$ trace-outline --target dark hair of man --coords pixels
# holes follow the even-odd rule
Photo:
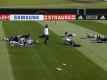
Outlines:
[[[46,25],[45,28],[48,28],[48,25]]]
[[[65,36],[67,33],[69,32],[65,32]]]

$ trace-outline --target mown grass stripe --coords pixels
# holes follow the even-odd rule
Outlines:
[[[63,40],[57,35],[51,31],[50,32],[50,37],[48,45],[44,45],[42,40],[37,37],[42,33],[43,29],[41,25],[35,22],[14,22],[8,21],[3,23],[4,25],[5,32],[7,37],[19,34],[25,34],[30,33],[32,38],[35,40],[39,40],[39,45],[35,47],[29,46],[31,47],[14,47],[8,46],[9,50],[9,54],[12,55],[11,58],[12,67],[15,77],[16,80],[67,80],[65,79],[70,80],[107,80],[107,73],[88,59],[73,47],[63,45]],[[58,67],[62,68],[62,71],[58,71],[56,68]],[[62,65],[62,63],[66,63],[68,65],[64,66]],[[69,65],[73,65],[72,67]],[[45,24],[47,24],[46,21]],[[49,27],[50,29],[50,26]],[[37,56],[38,55],[40,56]]]
[[[10,2],[10,0],[7,4],[7,1],[3,2],[0,3],[0,7],[5,8],[14,8],[12,7],[19,8],[44,8],[42,7],[47,8],[106,8],[107,6],[107,2],[92,3],[91,4],[89,3],[80,3],[69,1],[55,1],[57,0],[49,2],[48,1],[44,2],[46,1],[39,2],[41,1],[36,1],[35,3],[35,0],[31,1],[27,2],[29,3],[25,3],[26,1],[21,2],[21,3],[18,1],[12,2],[14,1]]]
[[[95,22],[100,22],[98,23],[106,24],[107,26],[107,20],[95,20]]]
[[[83,20],[77,20],[79,21],[74,21],[70,22],[73,23],[77,25],[79,25],[85,28],[87,28],[99,33],[104,34],[102,35],[107,35],[107,25],[105,24],[94,21],[90,20],[82,21]]]
[[[90,32],[96,34],[101,34],[94,31],[81,26],[77,25],[64,21],[59,21],[55,22],[57,23],[48,21],[46,22],[41,22],[41,24],[46,24],[46,23],[50,25],[50,27],[49,27],[52,31],[61,36],[64,35],[65,32],[68,31],[78,34],[78,35],[79,36],[75,37],[75,41],[79,42],[79,43],[83,46],[79,48],[75,48],[78,50],[83,54],[93,61],[98,65],[103,68],[103,69],[107,71],[107,56],[106,58],[107,54],[104,53],[107,53],[107,48],[106,50],[107,45],[105,44],[101,44],[93,43],[92,41],[84,39],[80,39],[80,38],[84,38],[86,36],[86,32]],[[89,24],[84,24],[84,26],[87,25]]]
[[[10,59],[10,57],[8,53],[8,50],[6,42],[2,41],[0,41],[0,80],[14,80],[14,76],[12,70]],[[3,38],[5,35],[3,28],[2,22],[0,22],[0,38]]]

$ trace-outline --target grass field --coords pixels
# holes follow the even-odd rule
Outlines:
[[[106,8],[107,6],[107,2],[105,2],[102,0],[52,0],[54,1],[48,0],[40,0],[42,1],[36,0],[29,0],[31,1],[23,0],[0,0],[0,7],[6,7],[7,9],[7,7],[11,8],[15,7],[13,8],[21,8],[23,7],[27,8],[25,7],[30,8]],[[89,3],[90,2],[92,3]]]
[[[12,73],[12,68],[10,64],[10,58],[8,54],[8,49],[6,43],[4,41],[0,41],[0,80],[9,80],[7,79],[12,80],[14,80],[14,77]],[[0,37],[3,37],[5,34],[3,30],[3,25],[1,21],[0,24]]]
[[[6,21],[8,22],[3,22],[4,32],[5,30],[5,35],[8,37],[12,35],[22,34],[26,33],[30,33],[31,34],[33,39],[35,40],[39,40],[40,42],[40,44],[38,46],[34,47],[22,47],[20,48],[8,46],[8,54],[6,55],[11,55],[7,57],[10,58],[9,62],[12,67],[12,73],[15,79],[16,80],[54,80],[75,80],[106,80],[107,78],[107,72],[103,69],[94,63],[93,60],[90,59],[83,55],[83,53],[72,47],[63,45],[63,41],[54,31],[52,26],[54,23],[55,22],[50,22],[50,34],[51,36],[48,45],[44,45],[42,40],[38,38],[38,36],[42,31],[42,26],[36,22],[12,22]],[[11,78],[5,79],[5,77],[1,77],[2,79],[7,80],[11,80]],[[56,68],[58,67],[62,69],[62,71],[58,71]],[[64,63],[67,65],[62,65],[62,63]],[[11,72],[7,72],[8,75]],[[7,68],[8,67],[3,67],[5,68]],[[62,30],[64,28],[63,26]],[[2,59],[5,60],[5,59],[6,58]],[[9,76],[12,77],[12,75]],[[3,68],[1,69],[4,70]],[[68,25],[67,23],[66,25]]]
[[[83,38],[86,36],[86,32],[90,32],[94,34],[102,34],[100,33],[101,31],[103,32],[105,31],[106,33],[106,30],[104,24],[101,24],[97,22],[96,21],[96,25],[91,23],[95,23],[94,21],[71,21],[71,23],[64,21],[50,22],[50,21],[48,22],[39,22],[42,24],[46,24],[46,23],[50,25],[51,26],[50,29],[54,32],[60,36],[64,35],[64,32],[68,31],[74,33],[78,35],[77,37],[74,37],[75,41],[76,41],[82,44],[82,47],[76,49],[78,50],[83,54],[93,61],[98,65],[103,68],[103,69],[107,71],[107,64],[106,64],[107,62],[106,57],[107,55],[105,53],[107,52],[106,45],[107,44],[96,44],[96,43],[86,39],[80,39]],[[86,25],[82,25],[80,24],[84,24]],[[98,29],[100,32],[97,31]],[[102,51],[103,48],[103,53]],[[95,31],[93,30],[97,30]],[[88,23],[86,24],[85,23]]]
[[[36,5],[34,6],[39,5],[52,4],[56,4],[57,2],[57,4],[62,2],[63,3],[67,2],[66,3],[69,1],[65,0],[53,0],[55,1],[47,0],[40,0],[42,1],[38,0],[33,0],[29,1],[25,0],[13,0],[15,1],[11,0],[1,0],[0,3],[1,1],[1,6],[27,6],[25,5],[29,6]],[[3,3],[3,4],[2,5],[2,3]]]

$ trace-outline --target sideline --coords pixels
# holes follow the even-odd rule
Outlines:
[[[0,41],[0,80],[15,80],[13,76],[12,69],[10,61],[10,57],[8,51],[7,45],[6,42],[2,41]],[[0,22],[0,38],[4,36],[5,34],[3,28],[2,22]]]

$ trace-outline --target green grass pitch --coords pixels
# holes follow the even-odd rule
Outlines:
[[[106,8],[107,6],[107,2],[106,2],[103,0],[52,0],[54,1],[50,0],[40,0],[42,1],[38,0],[28,0],[30,1],[24,0],[0,0],[0,7],[13,8],[23,8],[23,7],[27,8],[25,7],[30,8]]]
[[[41,42],[35,47],[18,47],[20,48],[8,46],[8,55],[10,55],[10,60],[12,68],[13,75],[15,79],[16,80],[67,80],[65,79],[70,80],[106,80],[107,78],[107,72],[102,69],[101,68],[86,57],[80,52],[78,51],[74,48],[69,46],[65,46],[63,43],[63,40],[57,35],[54,32],[50,31],[50,38],[49,43],[48,45],[44,45],[42,40],[38,38],[38,35],[40,35],[42,31],[43,28],[44,27],[36,22],[13,22],[5,21],[7,22],[3,22],[4,32],[5,30],[5,35],[8,37],[12,35],[30,33],[33,39],[35,40],[39,40]],[[61,71],[57,70],[57,68],[61,68],[62,69]],[[67,65],[62,65],[62,63],[64,63]],[[7,79],[10,80],[12,79]]]

